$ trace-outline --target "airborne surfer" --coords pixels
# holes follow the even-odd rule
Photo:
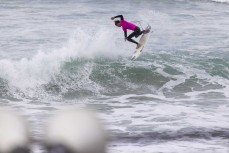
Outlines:
[[[120,18],[120,20],[115,20],[115,25],[118,27],[122,27],[123,31],[124,31],[125,41],[127,40],[131,42],[136,44],[137,45],[136,49],[137,49],[142,46],[141,45],[141,44],[132,39],[133,37],[137,38],[139,36],[144,33],[146,33],[149,31],[145,30],[140,31],[142,30],[139,27],[132,23],[125,20],[124,19],[123,15],[118,15],[110,18],[112,19],[110,20],[114,20],[116,18]],[[128,37],[127,35],[127,30],[131,30],[133,31]]]

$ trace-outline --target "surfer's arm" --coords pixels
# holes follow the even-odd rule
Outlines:
[[[124,20],[124,19],[123,15],[119,15],[112,17],[112,19],[119,18],[122,20]]]

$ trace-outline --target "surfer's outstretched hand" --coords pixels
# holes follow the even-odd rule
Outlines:
[[[114,20],[114,17],[111,17],[111,20]]]

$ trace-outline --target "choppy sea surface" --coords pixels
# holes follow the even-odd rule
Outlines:
[[[34,139],[40,139],[46,118],[53,111],[65,105],[76,105],[87,106],[97,111],[100,117],[104,122],[112,138],[108,148],[109,153],[127,152],[136,153],[186,153],[229,153],[229,0],[141,0],[112,1],[104,0],[99,1],[93,0],[69,0],[65,1],[57,0],[17,0],[13,1],[1,0],[0,5],[0,104],[6,106],[10,106],[18,110],[31,122]],[[152,27],[152,32],[147,44],[144,49],[142,54],[136,61],[132,62],[130,60],[135,48],[134,44],[124,41],[122,29],[115,27],[110,17],[123,14],[125,19],[143,27],[150,23]],[[41,147],[34,145],[34,152],[38,153],[43,151]]]

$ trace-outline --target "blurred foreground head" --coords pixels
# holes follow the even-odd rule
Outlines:
[[[28,127],[26,123],[21,116],[18,115],[8,108],[0,108],[0,153],[28,153],[30,152],[29,147],[29,132]]]
[[[104,130],[100,122],[97,118],[95,113],[84,109],[74,108],[62,110],[53,115],[47,124],[47,128],[45,132],[45,142],[48,153],[104,153],[106,149],[106,142],[105,137]]]

